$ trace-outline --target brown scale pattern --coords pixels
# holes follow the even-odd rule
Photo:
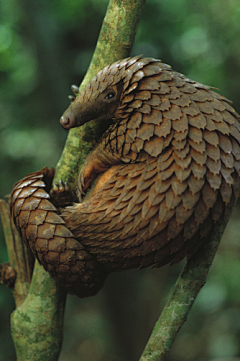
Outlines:
[[[94,118],[103,121],[108,118],[112,118],[114,122],[105,133],[97,146],[88,156],[79,174],[78,185],[80,194],[86,191],[93,180],[100,175],[90,197],[84,202],[65,208],[59,220],[64,219],[66,227],[77,240],[74,244],[84,247],[84,252],[95,259],[97,269],[109,272],[134,267],[145,267],[151,265],[159,267],[169,262],[175,263],[186,257],[190,257],[206,241],[213,229],[221,223],[226,207],[231,206],[239,191],[240,157],[240,130],[239,117],[226,98],[213,91],[210,87],[193,81],[174,71],[167,65],[155,59],[135,57],[116,62],[100,71],[77,97],[62,116],[61,123],[67,129],[84,124]],[[41,235],[46,251],[43,258],[39,248],[39,241],[34,240],[40,226],[36,225],[31,237],[21,231],[25,238],[43,265],[47,268],[50,249],[50,244],[46,236]],[[16,221],[22,230],[17,214],[23,212],[25,195],[20,197],[17,192],[12,205]],[[39,204],[31,194],[29,204],[34,204],[35,213],[39,208]],[[30,228],[30,221],[23,217],[24,230]],[[86,265],[83,271],[78,274],[80,279],[87,270]],[[47,218],[41,219],[45,231]],[[48,221],[49,228],[53,227],[53,221]],[[58,278],[58,274],[55,270],[52,274]]]
[[[82,297],[94,295],[101,289],[106,276],[104,269],[100,269],[96,261],[74,237],[72,233],[67,229],[62,218],[58,214],[57,210],[50,200],[50,196],[46,190],[46,184],[51,183],[54,175],[54,169],[43,168],[41,171],[28,175],[20,181],[15,184],[11,197],[11,212],[18,230],[23,240],[33,253],[38,260],[50,274],[53,277],[70,292]]]

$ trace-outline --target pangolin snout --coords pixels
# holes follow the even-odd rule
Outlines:
[[[60,123],[64,129],[68,129],[72,128],[76,126],[76,121],[75,117],[76,118],[74,114],[69,112],[67,113],[65,115],[65,113],[61,116],[60,121]]]

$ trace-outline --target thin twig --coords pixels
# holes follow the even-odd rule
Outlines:
[[[13,294],[15,299],[16,307],[19,307],[23,302],[27,296],[31,278],[33,260],[25,245],[23,243],[17,231],[15,226],[12,221],[10,214],[9,205],[4,199],[0,199],[0,211],[1,217],[5,238],[8,253],[9,257],[9,261],[11,265],[15,271],[17,276],[15,282]]]

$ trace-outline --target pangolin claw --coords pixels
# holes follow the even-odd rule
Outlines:
[[[78,95],[79,91],[79,87],[75,85],[71,85],[71,88],[72,92],[76,95]]]
[[[81,170],[78,177],[77,186],[77,195],[80,203],[81,201],[82,203],[82,200],[85,195],[84,188],[85,186],[83,173]]]
[[[59,182],[57,183],[53,183],[49,194],[50,194],[52,202],[53,202],[56,207],[62,207],[70,205],[78,200],[76,196],[72,191],[68,185],[69,184],[65,181],[59,180]]]
[[[69,94],[68,98],[71,102],[75,101],[76,98],[74,96],[70,95]]]

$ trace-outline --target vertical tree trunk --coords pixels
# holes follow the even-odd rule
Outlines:
[[[53,361],[57,360],[61,349],[62,339],[63,319],[66,296],[65,292],[49,275],[40,265],[36,262],[31,284],[28,294],[24,302],[13,313],[11,319],[12,336],[14,341],[17,354],[18,361],[26,361],[31,360],[38,361],[42,360],[47,361]],[[128,56],[132,47],[137,28],[141,15],[142,8],[145,0],[110,0],[108,8],[103,23],[94,55],[88,71],[80,88],[83,89],[96,72],[108,64]],[[70,131],[61,157],[58,163],[54,181],[56,182],[60,179],[63,181],[67,181],[70,186],[74,187],[79,169],[85,158],[89,150],[95,134],[97,125],[93,122],[84,127]]]

